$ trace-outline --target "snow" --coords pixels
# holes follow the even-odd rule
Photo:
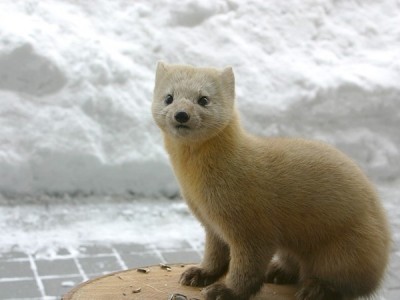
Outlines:
[[[9,205],[1,206],[0,228],[2,233],[10,223],[15,232],[6,231],[5,244],[18,243],[28,249],[29,229],[37,224],[35,247],[40,249],[46,243],[62,244],[64,235],[73,243],[83,239],[141,239],[137,232],[144,228],[157,238],[157,225],[170,226],[177,237],[183,230],[166,216],[149,218],[145,226],[138,221],[138,216],[162,209],[171,211],[174,218],[180,218],[191,228],[197,223],[167,200],[129,202],[131,198],[175,197],[179,192],[163,147],[160,132],[152,120],[150,109],[156,62],[163,59],[168,62],[221,67],[232,64],[236,75],[238,107],[245,127],[255,134],[299,136],[323,140],[335,145],[355,159],[384,191],[388,185],[391,193],[384,193],[385,206],[394,210],[400,184],[400,3],[396,0],[371,1],[302,0],[284,1],[195,0],[175,1],[106,1],[34,0],[24,1],[2,0],[0,4],[0,193]],[[25,196],[37,203],[48,203],[49,215],[33,205],[19,204]],[[111,205],[107,198],[124,199],[119,206]],[[106,233],[96,236],[92,228],[101,228]],[[101,207],[111,209],[109,216],[102,214]],[[85,219],[85,209],[93,213],[90,220]],[[118,227],[124,234],[114,235]],[[99,209],[92,202],[96,203],[101,199]],[[85,204],[75,203],[75,197]],[[66,199],[62,205],[56,199]],[[202,236],[199,229],[194,237]],[[134,215],[130,220],[129,209]]]
[[[218,66],[233,65],[237,79],[238,106],[247,129],[261,135],[294,135],[325,140],[341,148],[361,164],[374,179],[391,180],[400,176],[400,137],[398,133],[400,110],[400,8],[397,0],[378,1],[257,1],[243,2],[230,0],[210,1],[187,0],[178,5],[171,1],[97,1],[95,5],[88,2],[65,1],[5,1],[0,2],[0,191],[5,195],[82,193],[87,194],[123,194],[129,192],[144,195],[175,195],[178,189],[162,146],[160,134],[151,117],[150,106],[156,61],[161,59],[171,62]]]
[[[63,281],[61,284],[62,287],[72,287],[77,284],[73,281]]]
[[[80,246],[91,244],[102,244],[106,245],[130,243],[151,245],[155,245],[159,248],[174,249],[178,240],[188,242],[197,249],[203,247],[204,233],[202,228],[189,212],[185,203],[175,200],[142,198],[133,200],[131,196],[105,196],[73,197],[65,196],[58,198],[44,196],[23,198],[18,205],[10,205],[10,199],[0,199],[0,230],[1,234],[0,253],[14,248],[35,255],[36,257],[53,258],[57,257],[58,249],[68,249],[73,255],[78,254]]]

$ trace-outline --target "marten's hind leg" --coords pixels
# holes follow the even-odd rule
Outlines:
[[[360,297],[371,297],[379,286],[384,273],[386,262],[386,248],[381,246],[380,241],[370,241],[361,235],[357,236],[348,234],[342,239],[338,239],[316,252],[311,253],[301,261],[301,265],[300,288],[296,295],[297,300],[341,300],[356,299]]]
[[[299,264],[297,260],[287,251],[279,250],[269,264],[267,271],[265,275],[265,282],[269,283],[282,284],[294,284],[298,282],[299,278]]]
[[[341,293],[337,291],[327,283],[315,278],[311,278],[305,280],[302,284],[301,288],[296,294],[296,299],[301,300],[343,300],[345,299]]]

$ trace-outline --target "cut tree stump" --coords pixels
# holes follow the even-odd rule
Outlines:
[[[177,264],[179,265],[157,266],[153,266],[145,268],[133,269],[113,273],[87,281],[79,285],[62,297],[62,300],[162,300],[177,299],[181,300],[186,299],[204,299],[201,293],[201,288],[183,286],[179,284],[179,280],[181,273],[193,265],[189,265]],[[285,285],[265,284],[262,289],[252,300],[295,300],[294,295],[296,291],[296,286]],[[177,298],[170,297],[174,294],[180,294],[187,297]]]

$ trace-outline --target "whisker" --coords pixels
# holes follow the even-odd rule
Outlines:
[[[168,115],[166,114],[168,113],[163,113],[154,112],[150,114],[152,114],[164,116]]]

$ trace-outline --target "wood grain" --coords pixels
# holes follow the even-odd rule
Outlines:
[[[147,268],[151,271],[147,273],[138,272],[138,270],[134,269],[113,273],[87,281],[79,285],[62,297],[62,300],[168,300],[172,294],[177,293],[184,295],[189,299],[205,299],[201,294],[201,288],[195,288],[180,285],[178,281],[182,272],[192,265],[171,265],[170,271],[163,269],[159,266],[154,266]],[[284,286],[269,284],[265,284],[259,294],[252,298],[254,300],[295,300],[294,294],[296,290],[296,286]]]

